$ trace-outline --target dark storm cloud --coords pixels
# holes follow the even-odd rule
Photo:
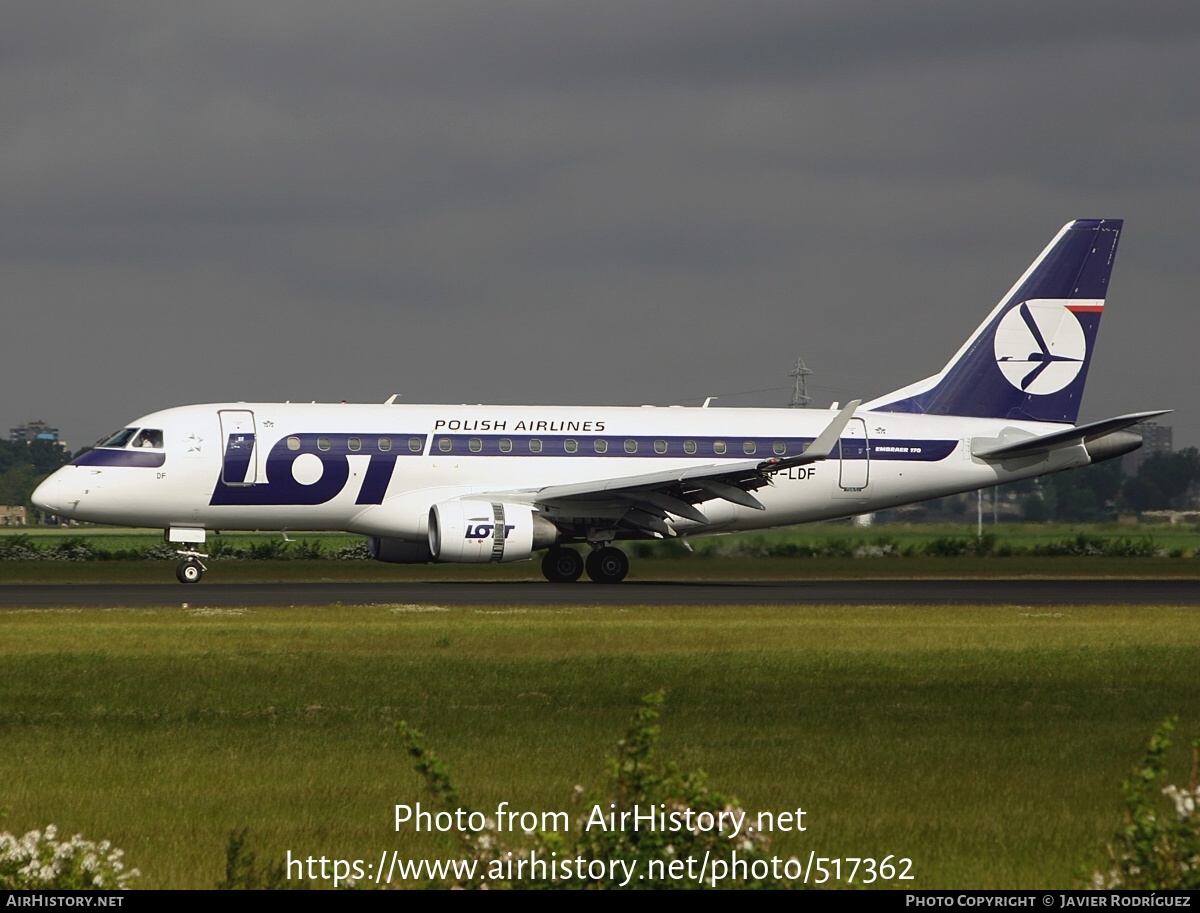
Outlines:
[[[736,398],[738,391],[785,387],[796,354],[805,354],[822,400],[877,393],[935,371],[1065,220],[1106,215],[1129,220],[1085,408],[1094,414],[1181,403],[1175,392],[1189,389],[1195,279],[1197,14],[1179,4],[1077,3],[444,3],[12,5],[0,37],[0,268],[10,328],[9,344],[0,418],[46,417],[77,444],[142,411],[193,400],[382,398],[400,389],[411,400],[662,401],[722,394],[729,405],[785,402],[787,390]],[[1200,420],[1183,413],[1176,440],[1196,442]]]

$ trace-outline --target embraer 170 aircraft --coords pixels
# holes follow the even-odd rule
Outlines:
[[[839,518],[1087,465],[1135,450],[1142,439],[1127,428],[1165,412],[1143,412],[1075,426],[1122,224],[1121,220],[1078,220],[1064,227],[940,373],[877,399],[823,410],[737,408],[412,405],[284,404],[228,403],[172,408],[141,417],[55,473],[33,493],[38,508],[66,518],[109,524],[162,527],[167,541],[180,544],[179,581],[194,584],[205,571],[201,549],[209,530],[340,530],[368,536],[373,557],[384,562],[508,562],[528,559],[543,548],[542,572],[549,581],[619,582],[627,575],[629,560],[613,541],[707,535]],[[568,544],[587,544],[586,559]]]

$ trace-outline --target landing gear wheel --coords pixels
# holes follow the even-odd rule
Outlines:
[[[629,569],[629,562],[625,553],[616,547],[609,546],[594,550],[586,558],[586,572],[590,579],[597,583],[618,583],[624,579]]]
[[[541,568],[543,574],[548,581],[553,582],[569,583],[577,581],[582,575],[584,570],[584,561],[580,554],[573,549],[562,547],[556,547],[548,550],[543,558]]]
[[[192,559],[184,561],[177,565],[176,572],[177,579],[182,583],[190,584],[199,582],[203,574],[203,567],[199,562]]]

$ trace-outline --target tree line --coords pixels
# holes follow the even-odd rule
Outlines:
[[[1029,521],[1054,520],[1068,522],[1099,522],[1123,514],[1136,514],[1153,510],[1184,510],[1192,508],[1196,492],[1200,485],[1200,451],[1192,447],[1171,453],[1156,453],[1147,457],[1134,475],[1125,475],[1118,459],[1077,470],[1058,473],[1041,478],[1038,491],[1030,491],[1024,498],[1024,516]]]
[[[70,460],[71,456],[61,443],[44,440],[36,440],[29,443],[22,441],[0,441],[0,505],[30,507],[30,498],[34,489],[44,478]]]

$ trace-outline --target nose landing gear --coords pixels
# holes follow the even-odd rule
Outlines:
[[[177,552],[186,558],[176,566],[176,577],[180,583],[191,584],[199,582],[207,568],[200,560],[209,556],[195,551],[181,551]]]

